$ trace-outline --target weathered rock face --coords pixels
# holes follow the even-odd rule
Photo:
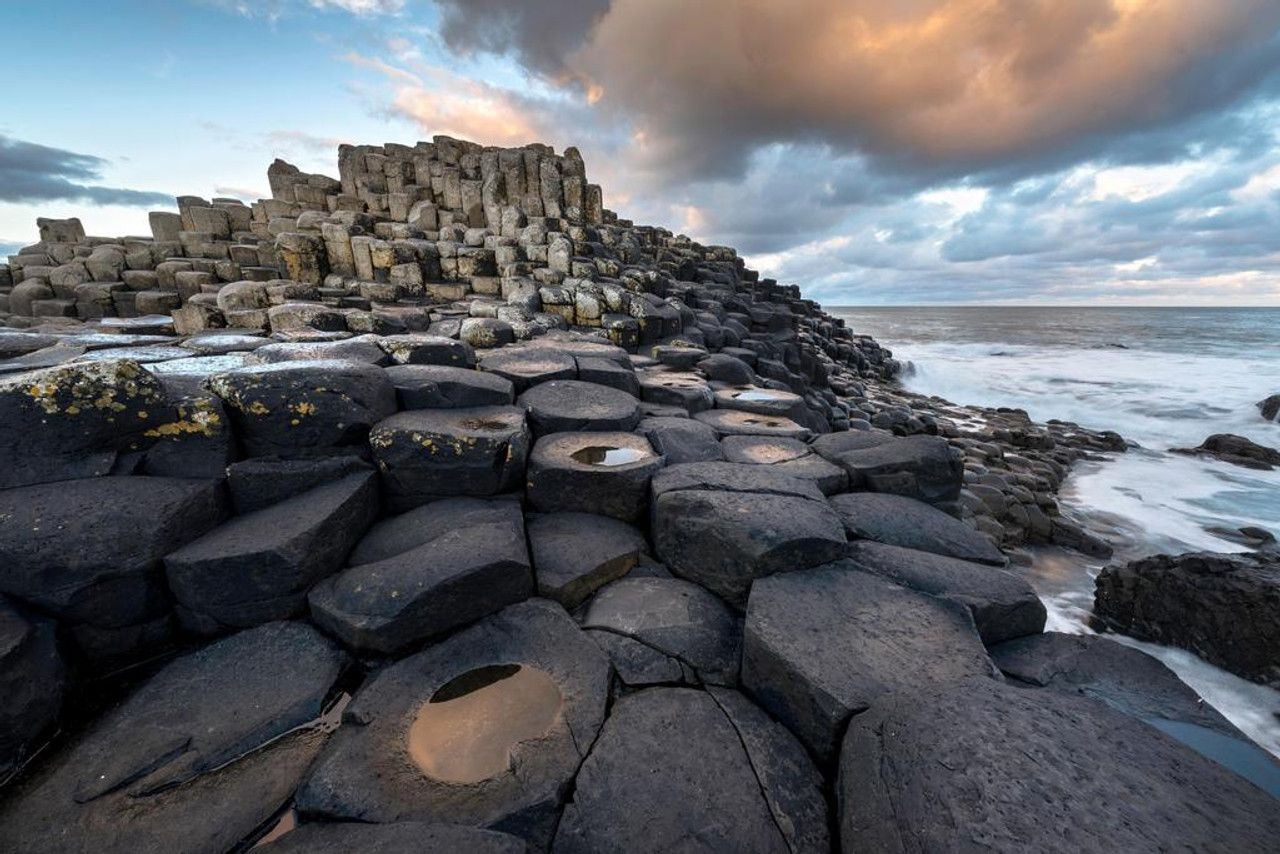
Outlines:
[[[830,503],[840,516],[851,540],[871,540],[889,545],[1003,567],[1008,560],[988,538],[971,527],[925,503],[908,497],[876,493],[850,493],[834,497]]]
[[[209,634],[304,615],[308,589],[338,569],[357,540],[378,514],[376,484],[372,473],[357,473],[258,511],[234,519],[164,558],[169,586],[178,602],[178,613],[184,625],[192,631]]]
[[[223,852],[236,846],[284,805],[327,736],[319,720],[327,697],[348,659],[314,629],[298,623],[272,623],[228,638],[170,663],[83,735],[61,748],[37,774],[22,784],[0,808],[6,846],[29,852]],[[201,702],[189,702],[196,691]]]
[[[344,724],[317,762],[296,798],[302,811],[339,819],[384,822],[413,820],[459,824],[505,831],[545,846],[570,783],[604,720],[610,668],[606,655],[579,630],[557,605],[539,599],[509,608],[435,646],[386,668],[360,691],[344,715]]]
[[[853,567],[909,588],[953,601],[967,608],[984,643],[991,644],[1043,631],[1047,611],[1029,582],[1012,571],[919,551],[866,541],[850,543],[847,563]]]
[[[752,590],[745,623],[742,674],[743,687],[768,711],[789,727],[822,762],[837,755],[840,735],[851,716],[863,711],[884,694],[923,685],[945,685],[995,673],[967,611],[956,604],[911,591],[864,573],[837,565],[775,575],[757,582]]]
[[[162,577],[162,557],[217,525],[226,515],[225,499],[217,482],[141,477],[117,477],[77,480],[0,491],[0,591],[58,617],[66,624],[80,652],[96,660],[126,659],[170,638],[170,606]]]
[[[313,588],[309,598],[313,619],[353,648],[390,654],[410,644],[466,624],[528,598],[534,593],[523,521],[517,502],[462,498],[441,501],[382,522],[372,530],[351,555],[352,566]]]
[[[307,824],[262,847],[263,854],[346,854],[357,851],[363,854],[402,854],[409,851],[442,851],[473,852],[477,854],[526,854],[529,849],[523,840],[507,834],[452,825],[405,822],[386,824],[368,824],[360,822]]]
[[[1254,681],[1280,687],[1280,626],[1274,616],[1280,612],[1280,554],[1260,552],[1241,554],[1194,553],[1177,556],[1159,555],[1105,568],[1096,579],[1094,617],[1098,627],[1161,643],[1183,647],[1224,668]]]
[[[52,623],[22,613],[4,597],[0,597],[0,695],[5,698],[0,707],[0,781],[4,780],[24,762],[55,725],[60,712],[67,681],[66,669],[58,650]]]
[[[841,849],[848,851],[934,851],[966,846],[1004,850],[1070,851],[1089,850],[1158,851],[1175,841],[1194,850],[1267,851],[1280,831],[1280,815],[1273,797],[1159,732],[1097,701],[1053,691],[1018,689],[985,679],[890,694],[852,721],[842,746],[838,790]]]
[[[694,463],[667,468],[653,479],[653,537],[658,554],[676,574],[698,583],[735,605],[744,606],[753,581],[776,572],[789,571],[828,562],[842,554],[846,540],[838,518],[822,499],[822,493],[811,483],[776,473],[764,467],[729,463]]]
[[[619,520],[600,515],[577,513],[555,513],[535,516],[529,521],[528,532],[539,595],[560,602],[566,609],[573,610],[601,587],[626,575],[648,550],[647,540],[639,530]]]
[[[1269,471],[1280,464],[1280,451],[1256,443],[1247,438],[1231,434],[1216,434],[1209,437],[1197,448],[1174,448],[1172,452],[1187,455],[1206,456],[1243,467]]]
[[[821,852],[829,850],[820,778],[797,740],[735,692],[721,689],[714,694],[682,688],[651,688],[619,700],[578,776],[573,799],[566,807],[555,837],[554,850],[568,852],[631,851],[659,852],[679,850],[694,836],[701,851]]]

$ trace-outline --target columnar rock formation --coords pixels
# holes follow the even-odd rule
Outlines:
[[[152,238],[89,239],[76,221],[40,221],[42,240],[3,266],[0,388],[0,775],[20,769],[0,792],[0,850],[231,852],[270,838],[270,850],[814,851],[1199,847],[1265,851],[1280,834],[1280,812],[1270,794],[1156,728],[1163,723],[1206,726],[1238,751],[1258,751],[1156,661],[1098,638],[1080,646],[1042,633],[1047,612],[1009,557],[1020,544],[1050,542],[1106,550],[1058,513],[1053,494],[1073,460],[1124,442],[1068,424],[1035,425],[1021,412],[965,409],[901,392],[892,355],[788,286],[757,276],[733,252],[616,218],[573,149],[490,149],[441,137],[416,146],[342,147],[338,180],[272,164],[270,201],[179,199],[179,214],[154,214]]]

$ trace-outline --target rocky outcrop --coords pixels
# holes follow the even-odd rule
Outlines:
[[[1280,554],[1265,552],[1237,554],[1192,553],[1177,556],[1159,555],[1105,568],[1096,579],[1094,617],[1097,627],[1191,650],[1207,660],[1250,680],[1280,687],[1280,628],[1275,615],[1280,612]]]
[[[1280,464],[1280,451],[1258,444],[1247,438],[1231,434],[1216,434],[1209,437],[1197,448],[1179,448],[1171,449],[1173,453],[1195,456],[1209,457],[1242,467],[1269,471]]]

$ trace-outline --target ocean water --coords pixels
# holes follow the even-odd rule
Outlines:
[[[1213,433],[1234,433],[1280,448],[1280,425],[1262,420],[1255,402],[1280,391],[1280,309],[1068,308],[834,308],[829,311],[844,318],[856,332],[871,334],[909,366],[903,384],[913,391],[941,396],[958,404],[1023,407],[1035,420],[1064,419],[1092,428],[1114,430],[1138,446],[1104,461],[1078,464],[1059,495],[1063,511],[1112,543],[1119,561],[1162,552],[1246,550],[1220,532],[1256,525],[1280,536],[1280,471],[1259,472],[1214,461],[1169,454],[1170,447],[1194,447]],[[1242,680],[1184,651],[1112,636],[1156,656],[1266,749],[1280,756],[1280,693]],[[1094,580],[1103,563],[1055,549],[1042,549],[1027,575],[1048,607],[1050,630],[1086,633]]]

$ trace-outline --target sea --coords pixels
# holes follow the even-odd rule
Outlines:
[[[904,364],[905,388],[963,404],[1019,407],[1036,420],[1063,419],[1091,428],[1115,430],[1135,446],[1125,453],[1077,465],[1058,496],[1063,512],[1112,544],[1117,562],[1157,553],[1245,551],[1247,547],[1221,534],[1247,525],[1265,528],[1280,538],[1280,470],[1264,472],[1168,453],[1172,447],[1194,447],[1213,433],[1235,433],[1272,447],[1280,447],[1280,424],[1263,421],[1255,403],[1280,391],[1280,308],[837,307],[827,309],[857,332],[872,335]],[[1185,651],[1110,635],[1159,658],[1262,747],[1280,757],[1280,692],[1238,678]],[[1094,578],[1105,563],[1055,548],[1037,549],[1033,565],[1024,571],[1048,608],[1048,630],[1088,634]]]

